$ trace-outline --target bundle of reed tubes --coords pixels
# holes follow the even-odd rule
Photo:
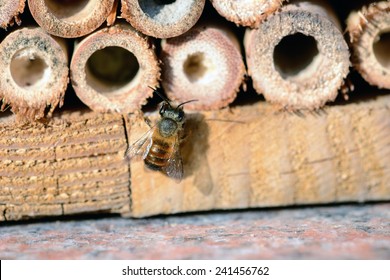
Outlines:
[[[269,0],[247,1],[216,0],[210,0],[212,4],[219,14],[228,20],[237,24],[238,25],[247,26],[252,28],[256,28],[264,20],[271,14],[278,10],[282,5],[285,0]]]
[[[147,37],[134,30],[129,24],[117,24],[113,26],[104,28],[89,35],[77,43],[73,55],[70,68],[72,85],[78,97],[90,108],[98,112],[107,112],[130,113],[140,109],[141,105],[145,104],[148,97],[152,96],[153,91],[150,87],[157,87],[160,74],[160,70],[154,50],[154,46]]]
[[[200,24],[181,36],[164,40],[162,42],[162,85],[167,95],[170,99],[181,103],[194,99],[198,101],[186,104],[186,108],[190,110],[214,110],[225,107],[235,99],[244,78],[245,72],[245,68],[240,49],[239,42],[233,33],[225,27],[206,23],[207,24]]]
[[[312,110],[322,107],[326,102],[334,100],[349,71],[349,51],[338,23],[331,9],[321,1],[313,3],[297,1],[282,7],[279,12],[269,16],[267,20],[260,24],[258,29],[248,29],[244,39],[248,69],[249,74],[252,78],[254,88],[258,93],[263,94],[266,100],[286,109],[296,110],[307,109]]]
[[[349,35],[353,53],[352,60],[354,66],[366,81],[372,85],[382,88],[390,89],[390,1],[381,1],[372,3],[362,8],[358,11],[351,12],[347,20],[347,28]]]
[[[205,4],[205,0],[179,0],[175,1],[153,0],[142,1],[134,0],[121,0],[122,5],[121,12],[121,16],[125,19],[135,28],[144,34],[158,38],[168,38],[180,35],[187,31],[195,25],[202,13]]]
[[[31,28],[21,28],[9,34],[0,44],[0,97],[3,103],[2,110],[9,104],[12,111],[20,117],[20,120],[27,120],[31,121],[38,120],[45,116],[50,116],[57,105],[62,106],[65,92],[68,82],[68,61],[67,48],[64,40],[50,36],[39,27],[33,27]]]
[[[245,75],[245,67],[241,55],[240,44],[232,30],[221,25],[204,27],[204,23],[193,26],[198,20],[205,5],[205,0],[183,1],[141,1],[121,0],[122,16],[133,25],[138,32],[125,22],[114,24],[117,1],[68,1],[59,3],[55,1],[29,1],[32,15],[39,25],[49,33],[68,38],[89,35],[78,42],[71,63],[71,78],[73,87],[78,96],[88,107],[99,112],[113,112],[128,113],[139,109],[153,93],[150,87],[157,87],[159,80],[159,67],[152,43],[148,36],[163,38],[161,59],[163,70],[161,83],[169,98],[176,101],[184,102],[194,98],[199,101],[187,105],[188,110],[211,110],[225,107],[235,99]],[[284,1],[259,1],[251,10],[256,11],[257,16],[248,16],[254,20],[244,20],[249,27],[259,25],[259,29],[248,29],[245,39],[245,44],[248,68],[253,80],[255,90],[264,95],[267,100],[286,108],[295,109],[315,109],[334,99],[341,84],[348,70],[348,51],[331,13],[320,6],[302,3],[298,5],[288,5],[275,12]],[[289,43],[290,38],[308,47],[303,59],[314,60],[309,63],[298,56],[298,62],[290,61],[288,50],[294,43]],[[246,9],[242,4],[234,3],[229,10],[243,19],[239,12]],[[103,28],[91,34],[104,20],[108,20],[108,25],[115,24],[110,28]],[[224,1],[213,1],[214,7],[223,7],[227,5]],[[269,15],[269,20],[260,24],[265,17]],[[268,32],[274,30],[281,32]]]
[[[9,26],[12,26],[15,22],[19,25],[21,24],[20,17],[19,19],[19,14],[23,13],[25,6],[25,0],[18,0],[14,1],[3,1],[0,5],[0,27],[5,29]]]

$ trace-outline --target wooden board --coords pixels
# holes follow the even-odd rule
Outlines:
[[[16,220],[30,217],[74,214],[103,211],[108,212],[128,212],[130,191],[129,186],[129,167],[122,157],[127,145],[122,118],[114,115],[90,114],[78,114],[65,114],[47,125],[39,124],[15,128],[12,122],[1,124],[0,157],[0,214],[0,220]]]
[[[67,215],[96,212],[111,212],[133,217],[143,217],[152,215],[215,209],[227,209],[348,202],[378,201],[390,200],[390,96],[382,96],[365,102],[327,107],[316,113],[294,114],[286,112],[276,112],[271,105],[261,102],[252,105],[238,106],[216,112],[189,114],[186,126],[189,134],[181,150],[183,155],[185,176],[180,184],[157,172],[146,171],[142,161],[129,163],[123,156],[128,144],[138,139],[148,128],[142,119],[134,115],[124,117],[120,115],[85,113],[63,113],[48,124],[39,124],[16,127],[12,120],[2,119],[0,126],[0,220],[16,220],[34,217]]]

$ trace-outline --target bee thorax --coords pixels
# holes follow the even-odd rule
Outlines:
[[[159,122],[158,126],[161,136],[165,137],[169,137],[173,135],[176,131],[178,128],[178,123],[173,120],[169,118],[164,118]]]

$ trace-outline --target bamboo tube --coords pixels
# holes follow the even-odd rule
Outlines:
[[[155,53],[152,45],[148,42],[147,38],[136,31],[129,24],[117,24],[114,26],[102,29],[90,35],[78,43],[75,49],[70,66],[71,72],[71,81],[74,89],[78,97],[89,107],[93,110],[101,112],[115,112],[126,113],[133,112],[140,109],[141,105],[145,104],[148,97],[152,96],[152,90],[148,87],[157,87],[159,78],[160,71]]]
[[[7,0],[9,1],[3,1],[0,5],[0,27],[5,29],[9,26],[12,26],[15,22],[19,25],[21,24],[20,17],[19,19],[19,14],[23,13],[25,6],[25,0],[15,0],[11,1]]]
[[[68,0],[64,1],[48,0],[28,0],[28,2],[31,13],[38,24],[49,33],[56,36],[67,38],[74,38],[83,36],[90,33],[96,29],[105,21],[112,11],[115,0]]]
[[[177,36],[183,34],[195,25],[202,13],[205,5],[205,0],[178,0],[174,1],[170,0],[148,0],[144,1],[134,0],[121,0],[122,5],[121,14],[132,26],[144,34],[158,38],[168,38]]]
[[[373,3],[357,12],[352,12],[347,19],[347,30],[348,30],[353,52],[352,60],[354,66],[360,73],[365,80],[372,85],[382,88],[390,89],[390,1],[382,1]]]
[[[188,32],[178,37],[165,40],[162,43],[162,85],[167,95],[170,99],[181,103],[193,99],[197,99],[197,102],[186,104],[186,109],[191,110],[209,110],[218,109],[226,106],[234,100],[245,76],[245,69],[238,42],[234,35],[228,29],[209,25],[199,25]]]
[[[247,1],[216,0],[210,0],[212,4],[219,14],[228,20],[233,22],[238,25],[247,26],[252,28],[256,28],[259,24],[271,14],[278,10],[281,6],[285,0],[269,0]]]
[[[349,70],[349,52],[348,47],[338,26],[331,10],[321,5],[305,2],[286,5],[277,13],[270,17],[255,30],[247,30],[244,39],[249,74],[252,78],[254,87],[257,92],[263,94],[266,100],[290,110],[311,109],[316,109],[322,106],[327,102],[335,99]]]
[[[23,28],[10,33],[3,41],[0,46],[0,97],[3,102],[3,108],[6,104],[10,104],[12,111],[22,119],[33,120],[40,119],[45,116],[45,110],[49,109],[47,115],[50,117],[57,105],[62,106],[64,95],[68,82],[68,60],[66,47],[64,42],[60,38],[55,39],[38,27],[32,28]]]

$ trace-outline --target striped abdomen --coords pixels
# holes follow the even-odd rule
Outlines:
[[[152,145],[147,155],[144,160],[145,165],[150,169],[159,171],[168,164],[168,160],[173,152],[173,148],[172,144],[175,144],[170,141],[164,141],[164,139],[159,138],[161,139],[153,139]]]

